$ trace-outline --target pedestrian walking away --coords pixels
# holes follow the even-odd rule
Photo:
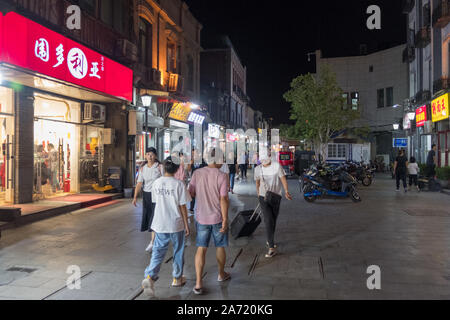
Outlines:
[[[271,160],[269,156],[271,151],[269,150],[267,155],[261,155],[261,164],[255,170],[255,177],[257,193],[263,216],[264,223],[266,228],[266,234],[267,240],[266,244],[269,249],[265,257],[270,258],[276,255],[276,247],[274,238],[275,234],[276,224],[279,212],[282,196],[282,188],[284,188],[286,200],[292,200],[292,197],[288,189],[288,185],[285,172],[279,163]]]
[[[228,164],[229,169],[230,185],[230,190],[229,190],[233,195],[234,193],[234,187],[236,175],[237,174],[239,173],[238,165],[233,153],[233,155],[231,156],[233,160],[233,164]]]
[[[411,157],[409,163],[407,167],[408,168],[409,182],[409,186],[410,190],[413,183],[416,187],[419,192],[420,190],[418,186],[418,179],[417,181],[419,170],[420,170],[417,163],[416,164],[416,159],[413,157]]]
[[[141,228],[141,232],[147,231],[151,232],[151,239],[149,244],[146,249],[147,253],[151,251],[154,243],[155,235],[151,228],[154,212],[154,205],[152,199],[152,186],[155,181],[162,176],[162,167],[157,157],[157,152],[155,148],[148,148],[146,154],[146,158],[147,164],[142,167],[139,172],[134,198],[132,202],[134,206],[137,206],[137,197],[142,188],[143,200],[143,210]]]
[[[394,172],[396,179],[396,191],[399,191],[400,183],[400,179],[403,183],[404,191],[407,192],[406,173],[407,173],[408,161],[405,155],[404,149],[400,150],[398,155],[394,163]]]
[[[145,271],[145,278],[142,282],[142,286],[146,295],[151,296],[155,296],[154,284],[156,280],[157,282],[159,271],[171,242],[173,249],[173,274],[172,287],[181,287],[187,282],[183,276],[185,237],[189,235],[189,227],[187,218],[186,197],[187,190],[183,182],[173,177],[179,168],[179,165],[175,164],[170,157],[164,161],[164,176],[157,179],[153,184],[152,199],[155,204],[155,209],[154,218],[151,227],[155,234],[155,239],[152,253],[150,263]]]
[[[228,210],[229,206],[228,191],[229,186],[228,175],[220,171],[222,164],[216,164],[214,160],[210,160],[207,167],[195,171],[189,185],[189,190],[192,197],[196,197],[195,223],[197,232],[196,241],[197,250],[195,258],[196,280],[196,284],[193,290],[195,294],[204,294],[202,278],[206,254],[212,236],[216,249],[216,257],[218,265],[218,282],[228,281],[231,277],[230,274],[225,272],[226,253],[225,249],[228,245]],[[215,150],[211,158],[215,158]]]

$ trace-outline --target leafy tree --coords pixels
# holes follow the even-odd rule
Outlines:
[[[292,129],[302,138],[308,140],[313,144],[316,154],[321,156],[325,160],[325,150],[333,134],[345,128],[360,117],[360,112],[348,107],[341,88],[338,86],[335,75],[328,65],[323,65],[318,75],[307,74],[299,76],[292,81],[290,90],[284,94],[284,99],[291,103],[290,119],[297,121]]]

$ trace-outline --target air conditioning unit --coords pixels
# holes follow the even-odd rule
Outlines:
[[[127,62],[132,63],[137,62],[138,60],[138,50],[137,46],[128,40],[126,39],[117,39],[115,49],[115,56],[120,59]]]
[[[84,106],[84,111],[83,120],[85,121],[104,122],[106,118],[106,107],[103,105],[96,104],[92,103],[85,103]]]

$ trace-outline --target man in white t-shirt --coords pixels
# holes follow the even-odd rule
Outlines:
[[[158,274],[168,248],[170,242],[173,247],[173,287],[181,287],[187,282],[183,276],[185,237],[189,235],[189,227],[187,218],[186,199],[186,187],[184,183],[174,178],[179,166],[174,163],[170,157],[164,163],[164,176],[156,180],[152,186],[152,201],[156,203],[154,217],[151,227],[156,234],[150,263],[145,272],[145,278],[142,282],[144,293],[150,296],[154,296],[154,283],[158,278]]]

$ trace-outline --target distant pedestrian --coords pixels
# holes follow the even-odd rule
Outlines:
[[[155,148],[152,147],[147,149],[146,156],[147,164],[140,169],[138,177],[133,201],[132,202],[134,206],[137,206],[137,196],[142,188],[143,194],[143,210],[141,228],[141,232],[149,231],[152,233],[150,242],[146,249],[147,253],[152,250],[155,237],[153,230],[151,228],[154,212],[154,205],[152,199],[152,186],[155,181],[162,176],[162,167],[157,157],[157,152]]]
[[[156,234],[151,258],[149,266],[145,269],[145,278],[142,282],[144,293],[150,296],[154,296],[154,283],[158,278],[158,274],[168,249],[170,243],[172,243],[173,249],[173,276],[172,287],[181,287],[187,282],[183,275],[185,238],[190,232],[187,216],[186,199],[186,187],[183,182],[174,178],[174,174],[177,172],[179,165],[176,164],[169,158],[164,161],[164,176],[156,180],[153,184],[153,202],[156,203],[154,218],[151,226]]]
[[[408,159],[405,155],[404,149],[400,150],[398,155],[394,163],[394,172],[396,179],[396,191],[399,191],[400,184],[400,180],[404,181],[403,182],[404,191],[407,192],[406,174],[407,174]]]
[[[428,154],[427,159],[426,166],[427,164],[427,176],[430,177],[434,177],[436,173],[435,171],[436,163],[437,165],[436,156],[436,146],[437,145],[433,144],[431,149]]]
[[[279,213],[282,196],[282,188],[284,188],[286,200],[292,200],[292,197],[288,189],[288,185],[285,172],[279,163],[271,160],[270,155],[270,148],[268,151],[268,155],[261,155],[261,160],[262,164],[255,168],[255,177],[257,193],[263,215],[263,219],[266,227],[266,236],[267,240],[266,245],[268,246],[269,250],[265,257],[270,258],[276,255],[276,247],[274,238],[275,234],[276,224]]]
[[[229,156],[233,159],[233,163],[232,164],[228,164],[229,172],[230,183],[228,184],[230,185],[229,192],[232,192],[230,193],[234,194],[234,187],[236,175],[239,171],[238,167],[237,162],[234,156],[234,153],[232,153],[232,157],[231,155]]]
[[[420,191],[417,180],[418,174],[420,169],[419,168],[415,158],[413,157],[411,157],[409,163],[407,167],[408,168],[409,182],[409,188],[411,189],[412,184],[414,183],[414,184],[419,192]]]
[[[195,294],[203,294],[203,284],[202,280],[206,254],[212,236],[216,249],[216,256],[218,264],[218,282],[228,281],[232,277],[225,271],[226,253],[225,249],[228,245],[228,211],[229,205],[228,192],[229,184],[227,175],[219,170],[223,164],[216,164],[215,160],[207,161],[209,166],[195,171],[190,182],[189,189],[192,197],[196,197],[196,208],[195,215],[197,235],[196,239],[197,251],[195,258],[196,280],[196,284],[193,290]],[[215,150],[213,150],[211,155],[213,159],[215,158]]]

